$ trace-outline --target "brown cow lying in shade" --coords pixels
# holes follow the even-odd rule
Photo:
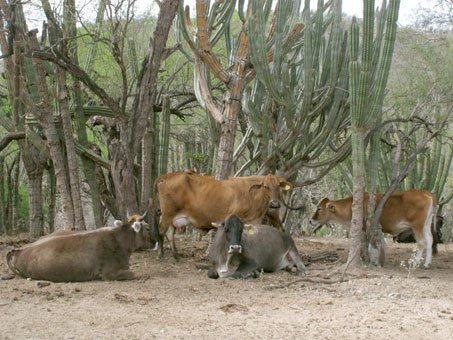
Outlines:
[[[16,274],[28,278],[58,282],[85,281],[101,279],[106,280],[122,280],[133,279],[134,275],[129,269],[129,259],[133,251],[149,243],[149,234],[145,227],[143,222],[125,223],[116,220],[113,227],[106,227],[91,231],[79,231],[70,233],[62,232],[58,235],[49,235],[35,242],[13,250],[7,254],[7,263],[10,269]]]

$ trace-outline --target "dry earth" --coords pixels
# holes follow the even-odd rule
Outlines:
[[[453,245],[440,245],[440,254],[434,258],[432,268],[428,270],[418,269],[409,272],[401,265],[401,261],[409,259],[413,246],[388,243],[388,265],[384,268],[361,268],[347,273],[345,282],[329,283],[341,279],[340,274],[331,274],[343,269],[348,247],[347,240],[327,238],[297,238],[296,243],[301,253],[310,256],[322,251],[335,251],[341,259],[335,263],[327,261],[312,262],[309,274],[301,277],[285,272],[263,274],[260,278],[243,280],[226,279],[210,280],[205,270],[196,268],[195,264],[204,261],[205,240],[197,241],[191,236],[180,236],[176,241],[184,258],[177,264],[168,254],[163,261],[159,261],[154,252],[146,251],[133,254],[130,266],[140,279],[127,282],[49,283],[18,278],[0,281],[0,339],[220,339],[349,339],[453,339]],[[0,275],[10,274],[5,262],[6,254],[19,240],[4,238],[0,239]]]

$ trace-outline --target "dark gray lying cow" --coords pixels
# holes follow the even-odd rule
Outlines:
[[[13,250],[7,254],[7,263],[10,269],[16,274],[28,278],[58,282],[85,281],[100,279],[107,280],[118,280],[133,279],[134,275],[129,269],[129,259],[133,251],[149,243],[149,235],[144,222],[124,223],[116,220],[113,227],[106,227],[91,231],[79,231],[68,234],[64,232],[54,235],[50,235],[35,242]]]
[[[282,269],[290,269],[292,266],[287,257],[288,255],[294,262],[299,272],[305,272],[305,267],[302,262],[294,242],[290,236],[270,226],[264,225],[249,225],[245,226],[239,218],[235,215],[231,215],[227,220],[223,227],[213,223],[218,229],[210,249],[209,256],[212,266],[208,273],[209,277],[215,279],[219,277],[225,277],[246,278],[251,276],[256,277],[256,270],[262,270],[270,272]]]
[[[436,231],[432,223],[431,228],[433,239],[432,250],[433,254],[438,254],[437,244],[443,243],[442,238],[442,233],[441,229],[443,225],[444,220],[442,216],[436,216]],[[408,229],[400,233],[393,238],[395,242],[402,243],[414,243],[416,242],[414,233],[412,229]]]

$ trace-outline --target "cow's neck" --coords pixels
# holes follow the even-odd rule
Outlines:
[[[334,219],[330,222],[334,222],[342,225],[349,228],[351,223],[352,215],[352,196],[347,198],[335,201],[334,200],[335,204],[336,211]]]

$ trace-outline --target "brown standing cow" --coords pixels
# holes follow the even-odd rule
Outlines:
[[[437,201],[435,196],[428,191],[420,190],[408,190],[410,191],[397,192],[393,193],[385,203],[380,221],[382,228],[382,232],[391,234],[395,236],[407,229],[413,229],[418,247],[416,257],[417,264],[420,260],[423,252],[426,248],[426,257],[424,265],[427,269],[431,262],[433,237],[431,231],[431,224],[436,211]],[[324,198],[319,204],[316,211],[309,222],[315,226],[327,223],[338,223],[349,228],[351,223],[352,213],[352,196],[344,199],[334,201]],[[367,214],[368,193],[364,194],[364,214]],[[378,193],[376,196],[378,201],[382,198],[383,194]]]

